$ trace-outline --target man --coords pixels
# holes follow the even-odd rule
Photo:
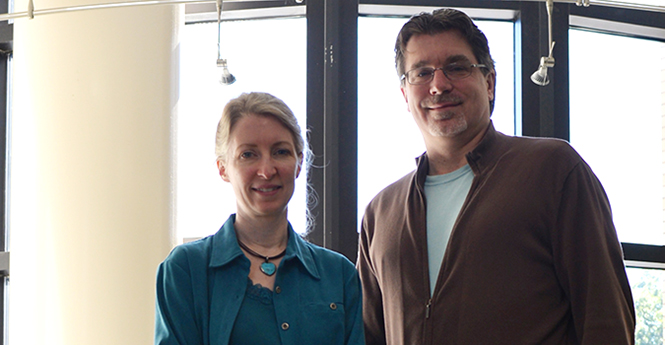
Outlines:
[[[635,311],[608,200],[600,183],[586,163],[566,142],[560,140],[512,137],[496,132],[490,120],[495,92],[495,71],[486,38],[464,13],[449,8],[414,16],[403,27],[396,41],[396,65],[406,103],[423,136],[427,151],[417,159],[417,169],[380,192],[368,206],[363,220],[357,266],[364,287],[363,305],[367,344],[413,345],[448,344],[471,345],[634,344]]]

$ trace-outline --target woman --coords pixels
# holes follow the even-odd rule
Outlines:
[[[236,344],[251,345],[278,344],[287,345],[364,344],[359,277],[352,263],[341,255],[306,242],[293,230],[287,219],[287,205],[293,193],[295,181],[302,169],[306,148],[294,115],[282,101],[266,93],[248,93],[230,101],[225,108],[217,129],[216,142],[217,164],[221,178],[232,185],[236,197],[237,213],[232,215],[215,235],[176,247],[159,267],[157,279],[157,299],[155,344],[204,344],[217,345]]]

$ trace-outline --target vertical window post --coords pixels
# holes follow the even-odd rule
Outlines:
[[[354,262],[357,252],[357,70],[357,32],[358,0],[327,0],[319,2],[311,1],[307,3],[308,31],[308,55],[308,127],[311,131],[310,136],[312,148],[316,158],[314,162],[315,168],[310,170],[310,179],[319,197],[319,205],[312,210],[317,222],[309,238],[314,242],[342,253]],[[314,28],[321,23],[324,23],[323,28]]]

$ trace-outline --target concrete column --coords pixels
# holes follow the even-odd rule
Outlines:
[[[172,247],[172,135],[178,97],[178,28],[183,17],[181,5],[156,5],[143,7],[106,9],[44,15],[15,21],[10,166],[10,229],[11,272],[9,291],[9,344],[88,345],[151,344],[153,340],[155,269]],[[42,9],[91,4],[96,1],[35,0],[35,9]],[[26,11],[27,0],[18,0],[15,11]]]
[[[661,132],[662,136],[661,147],[661,155],[663,170],[662,186],[663,196],[662,202],[663,210],[663,218],[662,229],[661,227],[663,237],[660,238],[665,238],[665,46],[661,46],[660,51],[661,69],[660,73],[661,77],[661,121],[662,127]],[[664,330],[664,339],[665,337],[665,327]]]

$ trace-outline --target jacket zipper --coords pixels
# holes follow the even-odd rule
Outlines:
[[[432,298],[428,299],[426,306],[426,310],[425,317],[427,319],[429,319],[430,315],[431,308],[432,302]]]

